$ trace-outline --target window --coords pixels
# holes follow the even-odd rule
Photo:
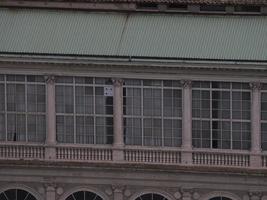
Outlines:
[[[226,197],[218,196],[219,197],[214,197],[209,200],[233,200],[231,199]]]
[[[251,136],[250,135],[250,113],[251,95],[250,88],[248,83],[238,83],[216,82],[194,82],[192,90],[192,109],[193,125],[192,130],[193,146],[199,148],[237,149],[249,149]]]
[[[0,140],[5,141],[16,141],[39,142],[44,142],[46,134],[46,95],[45,82],[44,77],[40,76],[11,75],[0,75]]]
[[[131,80],[125,80],[124,89],[124,117],[125,143],[129,145],[158,146],[165,146],[176,147],[181,145],[181,134],[182,96],[181,86],[179,81],[144,80]]]
[[[136,200],[168,200],[168,199],[161,195],[153,193],[148,193],[150,194],[145,194],[135,199]]]
[[[78,77],[56,77],[56,113],[57,135],[58,142],[67,143],[94,144],[111,144],[113,141],[113,104],[112,83],[110,79],[100,78]]]
[[[80,192],[76,192],[67,197],[66,200],[104,200],[101,197],[94,193],[86,191],[78,191]]]
[[[33,195],[26,191],[18,189],[10,189],[5,191],[1,193],[0,194],[0,199],[3,200],[36,200],[36,199]]]

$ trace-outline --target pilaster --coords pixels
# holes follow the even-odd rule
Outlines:
[[[189,80],[185,80],[181,81],[183,88],[183,95],[182,106],[183,110],[182,119],[182,151],[183,149],[182,156],[182,164],[184,164],[188,165],[192,164],[192,82]]]
[[[123,81],[124,80],[115,78],[114,80],[113,78],[113,86],[114,90],[113,97],[113,116],[114,122],[113,120],[114,132],[113,152],[113,159],[116,161],[123,161],[124,158],[123,153],[124,142],[123,137],[124,139],[123,130]]]
[[[46,150],[45,155],[46,159],[53,159],[57,156],[55,154],[56,135],[56,118],[55,99],[55,80],[54,76],[46,76],[45,79],[46,79],[47,91],[47,127],[46,146]]]
[[[114,197],[114,200],[123,200],[123,194],[124,192],[125,186],[121,185],[114,185],[113,187],[112,185]]]
[[[55,184],[51,184],[53,183],[49,184],[45,184],[46,190],[46,200],[56,200],[56,188]]]
[[[255,168],[261,167],[261,158],[260,154],[261,150],[261,125],[260,121],[261,117],[261,91],[260,93],[261,87],[261,83],[257,82],[252,82],[251,84],[250,82],[251,92],[251,140],[251,148],[250,163],[251,167],[257,167]]]

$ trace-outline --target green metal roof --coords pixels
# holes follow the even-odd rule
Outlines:
[[[10,9],[0,8],[0,52],[23,53],[60,54],[114,56],[133,56],[171,58],[204,59],[237,60],[267,60],[267,16],[243,16],[191,15],[159,14],[131,13],[133,14],[113,13],[97,13],[77,11],[49,10],[25,9]]]

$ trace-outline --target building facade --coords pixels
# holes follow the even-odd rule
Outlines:
[[[267,72],[267,25],[266,10],[267,2],[262,1],[194,2],[164,2],[159,0],[150,2],[120,1],[89,2],[41,1],[6,1],[0,3],[0,164],[0,200],[220,200],[267,200]]]

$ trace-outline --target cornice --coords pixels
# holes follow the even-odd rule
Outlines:
[[[102,57],[89,58],[67,57],[57,57],[35,56],[0,56],[0,64],[29,65],[36,64],[40,65],[75,66],[90,66],[117,67],[121,67],[130,68],[134,67],[147,68],[155,68],[187,70],[191,71],[194,70],[199,70],[222,71],[241,71],[248,72],[246,71],[257,72],[267,72],[267,62],[253,62],[245,61],[247,62],[235,61],[220,61],[198,60],[170,60],[158,59],[122,58],[110,58]]]

